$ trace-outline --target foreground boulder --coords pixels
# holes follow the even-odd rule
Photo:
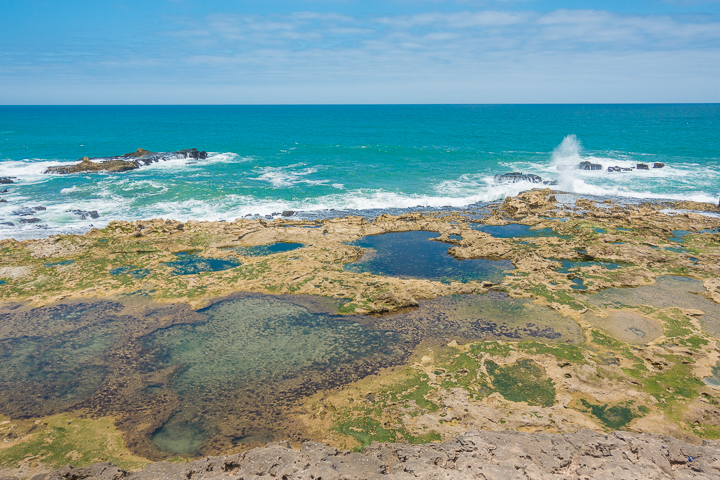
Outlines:
[[[363,454],[343,451],[314,442],[305,442],[299,451],[291,448],[287,442],[278,442],[243,453],[227,456],[206,458],[186,463],[153,462],[140,472],[127,472],[110,463],[97,464],[82,468],[74,468],[69,465],[49,474],[35,476],[33,480],[131,479],[136,480],[165,479],[254,479],[258,478],[344,480],[381,478],[394,479],[424,478],[469,480],[476,479],[715,479],[720,476],[720,441],[704,442],[702,446],[690,444],[670,437],[622,432],[607,434],[585,431],[568,434],[529,434],[517,432],[474,431],[461,435],[446,443],[421,445],[373,443]]]
[[[207,152],[194,149],[188,149],[165,153],[152,152],[141,148],[136,151],[119,156],[90,158],[84,157],[79,164],[68,166],[58,166],[50,167],[44,171],[45,174],[69,174],[73,173],[107,171],[108,172],[122,172],[136,169],[143,165],[148,165],[152,163],[174,159],[207,159]]]

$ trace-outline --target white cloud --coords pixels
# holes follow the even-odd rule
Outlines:
[[[190,21],[177,21],[158,30],[156,48],[108,45],[92,53],[79,47],[32,56],[29,65],[23,52],[0,53],[3,68],[0,78],[40,81],[40,73],[51,82],[69,85],[84,81],[100,82],[112,89],[142,92],[142,86],[164,85],[153,99],[190,90],[186,102],[230,103],[343,102],[505,102],[720,101],[720,21],[710,16],[628,15],[592,10],[558,10],[550,12],[474,11],[374,17],[311,12],[282,15],[248,15],[214,14]],[[114,86],[116,77],[131,85],[136,74],[138,87]]]

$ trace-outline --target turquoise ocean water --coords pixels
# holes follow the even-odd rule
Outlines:
[[[421,207],[459,207],[501,199],[537,185],[529,184],[497,185],[492,175],[514,171],[537,174],[548,180],[559,180],[556,188],[579,194],[646,199],[686,199],[716,203],[720,192],[720,105],[452,105],[448,106],[76,106],[0,107],[0,177],[16,177],[13,184],[0,186],[9,192],[0,194],[0,238],[36,238],[63,232],[81,233],[115,219],[133,220],[154,218],[230,220],[252,214],[268,215],[286,210],[302,211],[306,217]],[[84,156],[95,157],[124,154],[140,148],[160,152],[194,147],[211,153],[207,161],[172,160],[124,173],[105,174],[43,175],[48,166],[73,163]],[[620,173],[607,171],[608,166],[630,166],[639,163],[663,162],[666,168]],[[602,164],[603,171],[558,170],[556,166],[584,160]],[[41,222],[21,225],[17,212],[21,207],[46,207],[33,215]],[[97,210],[101,217],[83,219],[67,210]]]

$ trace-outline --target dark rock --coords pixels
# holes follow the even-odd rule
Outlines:
[[[516,183],[520,182],[525,181],[532,183],[542,183],[542,179],[540,176],[531,174],[523,174],[519,172],[513,172],[500,175],[500,174],[494,176],[495,183],[507,184],[512,183]]]
[[[295,211],[287,210],[289,211],[283,211],[281,215],[284,217],[286,217],[293,216],[295,213]]]
[[[662,168],[666,165],[665,164],[660,162],[656,162],[653,164],[653,168]]]
[[[41,219],[33,217],[29,217],[31,218],[22,218],[20,221],[21,224],[32,224],[41,222]]]
[[[46,207],[40,206],[36,206],[31,208],[35,211],[46,211],[47,209]]]
[[[7,200],[5,199],[0,199],[0,203],[7,203]]]
[[[646,164],[642,163],[638,163],[636,168],[639,170],[649,170],[649,166]]]
[[[35,214],[35,210],[31,208],[27,207],[23,207],[20,209],[12,212],[13,215],[22,216],[28,216],[33,215]]]
[[[616,166],[611,166],[613,167],[608,167],[607,171],[610,172],[625,172],[632,171],[632,168],[628,168]]]
[[[625,432],[601,433],[586,431],[565,434],[525,433],[509,431],[472,431],[447,442],[421,445],[373,443],[362,453],[343,451],[314,442],[305,442],[299,451],[291,448],[287,442],[277,442],[242,453],[227,456],[207,457],[195,461],[174,463],[164,462],[152,463],[139,472],[126,472],[107,462],[81,468],[65,467],[41,476],[36,480],[103,480],[198,479],[207,480],[265,478],[286,479],[394,479],[425,478],[471,480],[479,478],[506,479],[550,478],[615,479],[678,479],[682,478],[715,479],[720,475],[720,441],[707,441],[699,446],[669,437]]]
[[[14,226],[15,224],[12,222],[0,222],[0,225],[10,226]]]
[[[195,148],[163,153],[153,152],[140,148],[136,151],[119,156],[90,158],[84,157],[79,164],[68,166],[62,166],[50,167],[43,173],[50,174],[64,174],[86,172],[108,171],[109,172],[123,172],[136,169],[143,165],[148,165],[152,163],[174,159],[206,159],[208,154],[204,151],[199,151]]]
[[[15,179],[17,177],[0,177],[0,184],[11,184],[16,183],[11,179]]]
[[[9,192],[8,189],[4,189],[0,191],[0,193],[7,193]]]
[[[602,165],[600,164],[594,164],[590,162],[586,161],[584,161],[579,164],[578,163],[577,169],[584,170],[602,170]]]
[[[81,220],[84,220],[88,218],[88,217],[94,219],[99,218],[100,214],[96,211],[92,211],[72,210],[68,210],[70,211],[66,211],[66,213],[71,213],[80,217]]]

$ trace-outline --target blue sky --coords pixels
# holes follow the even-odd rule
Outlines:
[[[310,103],[577,103],[720,102],[720,1],[684,0],[607,1],[513,0],[415,0],[207,1],[185,0],[0,0],[0,104],[267,104]]]

